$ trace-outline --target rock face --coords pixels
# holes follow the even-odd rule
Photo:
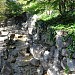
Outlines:
[[[43,33],[41,32],[45,29],[46,29],[45,31],[47,31],[47,27],[48,26],[45,26],[45,22],[44,25],[42,25],[43,23],[38,23],[42,26],[38,28],[40,28],[42,29],[41,30],[36,28],[35,26],[36,20],[37,22],[38,16],[36,15],[33,16],[31,16],[27,21],[22,23],[23,26],[19,31],[14,24],[14,26],[10,26],[3,28],[5,29],[1,28],[0,29],[0,35],[1,33],[0,38],[0,75],[45,75],[43,74],[50,75],[66,75],[60,72],[66,69],[66,66],[68,66],[70,72],[75,71],[75,53],[73,53],[72,58],[74,59],[69,59],[68,56],[70,55],[68,50],[67,49],[66,51],[67,45],[68,47],[67,42],[71,42],[69,38],[69,41],[65,42],[65,45],[63,41],[63,35],[64,37],[63,31],[59,30],[60,31],[56,31],[56,37],[55,35],[56,40],[54,41],[57,43],[53,44],[53,41],[49,42],[46,35]],[[41,28],[42,27],[43,27],[45,28]],[[42,36],[41,34],[42,33]]]
[[[75,71],[75,60],[73,59],[71,59],[67,58],[67,65],[70,71]]]

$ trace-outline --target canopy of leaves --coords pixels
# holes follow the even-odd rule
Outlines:
[[[6,0],[0,0],[0,20],[2,20],[6,17],[3,16],[6,8],[5,4]]]
[[[18,15],[22,13],[22,5],[19,3],[15,1],[13,1],[7,0],[6,3],[6,8],[5,15],[7,16],[12,15],[13,16]]]

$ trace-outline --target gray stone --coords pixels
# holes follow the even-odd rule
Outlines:
[[[2,75],[13,75],[13,70],[9,62],[6,62],[1,71]]]
[[[49,67],[47,62],[43,60],[45,59],[41,58],[40,61],[41,66],[42,65],[44,70],[47,70],[48,68]]]
[[[16,62],[16,58],[12,56],[11,55],[9,59],[8,57],[8,61],[11,63],[15,63]]]
[[[49,56],[50,52],[49,51],[45,51],[44,54],[44,60],[47,62],[49,60]]]
[[[18,50],[14,49],[11,53],[12,56],[14,57],[18,57]]]
[[[30,49],[30,53],[32,54],[35,59],[40,59],[41,57],[42,51],[43,53],[45,49],[40,45],[36,44],[34,44]]]
[[[53,75],[53,72],[52,71],[48,69],[47,71],[47,75]]]
[[[75,71],[75,59],[71,59],[67,58],[67,66],[68,66],[70,71]]]
[[[57,73],[52,69],[49,68],[47,71],[47,75],[57,75],[59,74],[55,74]]]
[[[53,59],[55,50],[56,50],[55,46],[52,46],[50,49],[50,59]]]
[[[30,33],[32,36],[32,32],[35,27],[35,22],[37,21],[38,17],[36,14],[32,16],[34,17],[31,18],[31,22],[28,28],[29,35]]]
[[[32,58],[30,61],[31,64],[35,66],[39,66],[40,65],[40,61],[36,59]]]
[[[56,43],[57,47],[61,49],[63,46],[62,37],[57,35],[56,38]]]
[[[66,49],[62,49],[62,56],[68,56],[68,52],[69,53]]]
[[[72,56],[74,59],[75,57],[75,51]]]
[[[42,35],[41,33],[42,37],[41,35],[41,41],[45,42],[46,44],[47,42],[47,35],[45,34]]]
[[[43,75],[43,67],[41,66],[37,68],[37,71],[38,75]]]
[[[65,69],[67,64],[67,58],[65,56],[61,62],[61,65],[63,69]]]
[[[4,43],[4,40],[8,39],[8,36],[2,36],[4,37],[0,37],[0,41],[3,41]]]
[[[7,31],[1,31],[1,35],[8,35],[10,33]]]
[[[56,31],[57,35],[56,36],[56,46],[61,49],[63,46],[62,35],[62,31]]]
[[[64,42],[64,47],[68,47],[72,42],[72,40],[71,36],[69,37],[68,38],[66,42]]]
[[[33,35],[33,42],[37,40],[38,40],[38,34],[37,33]]]
[[[54,63],[57,62],[58,62],[59,53],[59,49],[56,49],[54,53]]]
[[[25,57],[20,56],[18,57],[17,58],[15,64],[20,67],[24,67],[29,64],[29,61],[25,60]]]

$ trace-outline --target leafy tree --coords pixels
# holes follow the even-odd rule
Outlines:
[[[5,16],[10,17],[20,15],[22,12],[22,5],[19,3],[15,1],[13,1],[7,0],[6,3],[6,7]]]
[[[6,8],[5,4],[6,0],[0,0],[0,20],[2,20],[6,17],[4,17],[4,13]]]
[[[75,8],[75,1],[73,0],[52,0],[54,1],[50,1],[52,5],[52,7],[58,9],[60,13],[61,14],[71,11],[73,11]]]

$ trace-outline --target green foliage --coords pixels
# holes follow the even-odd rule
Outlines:
[[[67,73],[69,73],[69,68],[66,64],[65,73],[69,74]]]
[[[75,32],[71,32],[73,33],[68,34],[68,37],[71,37],[72,41],[68,47],[67,49],[69,50],[70,54],[69,58],[72,58],[72,56],[75,51]]]
[[[53,41],[55,44],[54,40],[55,42],[55,30],[51,28],[48,27],[46,34],[47,34],[48,40],[49,41]]]
[[[69,58],[73,59],[72,58],[73,54],[75,51],[75,31],[72,30],[72,31],[69,30],[67,35],[63,36],[63,42],[67,42],[69,39],[70,43],[68,47],[67,46],[67,51],[68,49],[70,56],[69,54]]]
[[[6,8],[5,4],[6,0],[0,0],[0,21],[4,19],[5,19],[4,13]]]
[[[22,5],[21,4],[14,1],[7,0],[6,3],[6,10],[5,14],[6,16],[10,16],[11,13],[12,17],[14,15],[20,15],[22,12]]]

